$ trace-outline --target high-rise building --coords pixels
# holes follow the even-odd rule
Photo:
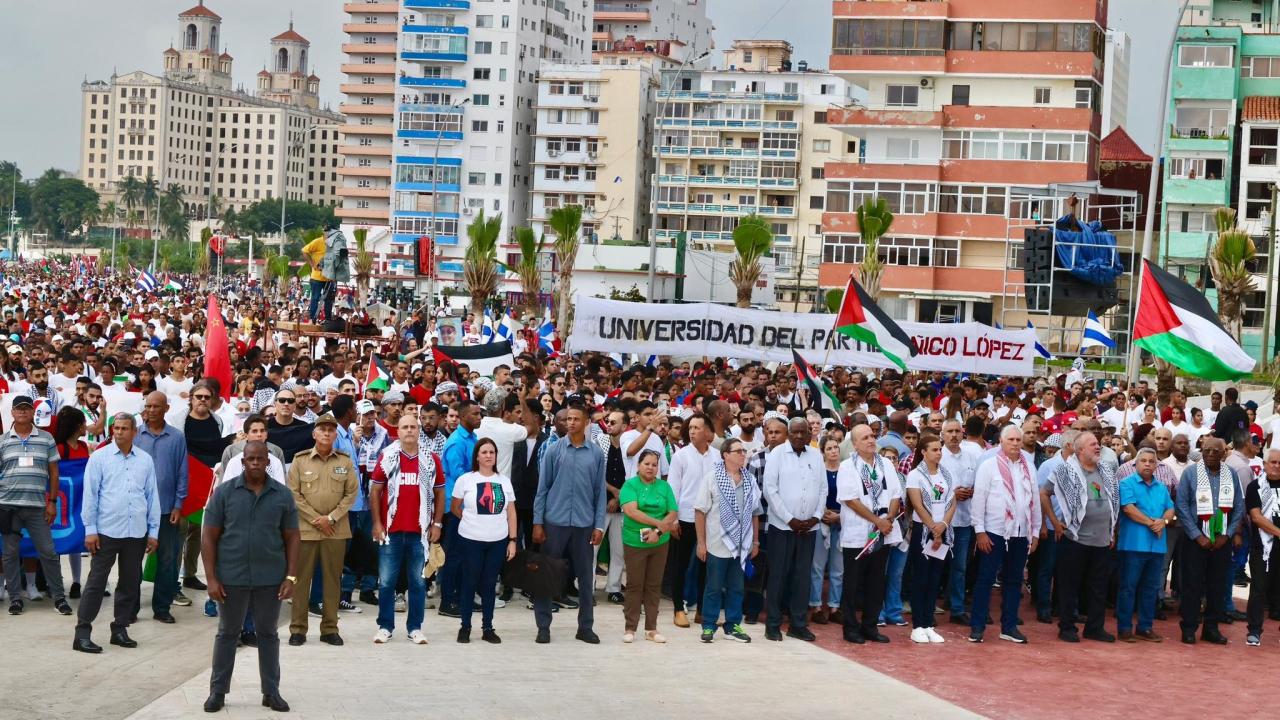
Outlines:
[[[706,0],[594,0],[591,41],[593,54],[599,63],[603,54],[624,50],[629,38],[634,42],[661,41],[675,42],[695,55],[714,49],[711,31],[715,28],[707,16]]]
[[[80,178],[102,195],[114,195],[124,177],[154,178],[162,189],[174,183],[183,188],[190,217],[206,218],[210,204],[216,196],[224,209],[240,209],[256,201],[283,196],[329,206],[337,203],[339,127],[343,117],[318,107],[319,78],[308,72],[307,41],[292,29],[274,38],[269,46],[274,72],[260,72],[256,95],[233,88],[232,57],[222,50],[221,17],[202,2],[178,15],[179,46],[163,51],[163,75],[140,70],[113,75],[109,80],[83,82],[82,99]]]
[[[353,0],[345,3],[343,9],[349,16],[343,28],[347,40],[341,48],[347,59],[340,69],[347,76],[340,88],[346,100],[339,108],[348,118],[343,128],[341,183],[338,189],[342,204],[334,213],[345,223],[387,228],[390,223],[392,152],[396,106],[397,48],[400,24],[400,3],[393,0],[378,2]]]
[[[361,2],[346,5],[354,23],[348,26],[349,60],[375,65],[397,56],[393,94],[360,92],[378,86],[380,75],[365,75],[373,79],[347,91],[349,103],[357,97],[370,111],[358,119],[370,132],[358,140],[374,154],[364,155],[348,144],[342,216],[348,225],[371,227],[370,239],[376,251],[398,250],[424,236],[434,238],[440,257],[437,267],[444,281],[461,279],[465,226],[480,214],[503,217],[503,238],[513,224],[528,223],[532,177],[534,118],[538,67],[541,60],[580,61],[590,56],[590,4],[584,0],[552,0],[541,4],[473,2],[466,0],[403,0],[395,24],[396,50],[384,47],[392,32],[361,33],[360,14],[381,30],[386,30],[382,3],[368,4],[381,9],[369,14]],[[382,224],[376,199],[379,181],[389,182],[387,225]],[[363,43],[389,52],[364,56],[357,49]],[[390,140],[390,164],[382,151],[382,138]],[[352,184],[370,196],[350,194]],[[348,79],[361,74],[352,68]]]
[[[1130,74],[1131,39],[1127,33],[1109,28],[1106,32],[1106,44],[1104,58],[1103,94],[1102,103],[1102,132],[1104,137],[1117,128],[1127,124]]]
[[[656,99],[656,170],[653,186],[653,237],[660,246],[672,245],[683,231],[690,246],[710,250],[733,250],[733,232],[743,217],[754,213],[768,221],[774,234],[774,253],[777,263],[773,280],[778,302],[809,307],[814,300],[817,260],[821,251],[820,230],[827,193],[826,168],[831,161],[856,156],[858,144],[827,125],[827,109],[852,103],[848,83],[832,74],[791,67],[790,46],[780,41],[740,41],[725,53],[724,69],[664,69]],[[730,69],[730,64],[746,62],[757,70]]]
[[[1245,297],[1241,343],[1245,350],[1260,358],[1266,304],[1274,302],[1275,292],[1267,293],[1268,238],[1272,185],[1280,181],[1280,161],[1277,157],[1280,116],[1274,96],[1280,95],[1280,30],[1280,17],[1271,3],[1246,3],[1227,0],[1194,0],[1181,20],[1171,64],[1171,91],[1166,124],[1170,133],[1164,144],[1161,220],[1164,226],[1158,253],[1167,269],[1193,283],[1203,283],[1211,303],[1218,297],[1204,261],[1216,236],[1215,211],[1222,206],[1236,207],[1238,225],[1253,236],[1258,253],[1256,291]],[[1268,342],[1270,354],[1276,350],[1275,342]]]
[[[827,121],[861,143],[856,157],[827,163],[821,287],[841,289],[862,258],[866,247],[858,233],[855,210],[868,199],[884,198],[896,216],[888,235],[880,240],[879,256],[885,264],[880,303],[894,318],[928,322],[951,319],[1000,321],[1010,258],[1020,247],[1020,238],[1011,237],[1009,219],[1019,188],[1096,180],[1100,134],[1106,3],[1095,0],[1061,0],[1050,3],[1013,3],[988,0],[878,1],[834,1],[831,72],[867,92],[865,106],[828,110]]]

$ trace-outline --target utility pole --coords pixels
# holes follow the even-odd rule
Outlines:
[[[1270,341],[1273,337],[1272,314],[1275,298],[1276,232],[1276,222],[1277,202],[1279,193],[1277,184],[1273,183],[1271,187],[1271,199],[1268,226],[1268,246],[1267,253],[1268,269],[1267,276],[1261,351],[1261,357],[1263,364],[1269,362]]]
[[[801,242],[796,271],[796,289],[794,295],[795,299],[792,311],[798,313],[798,309],[800,294],[800,289],[804,268],[804,250],[807,236],[803,235],[800,238]]]

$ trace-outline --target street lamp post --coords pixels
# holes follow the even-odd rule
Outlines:
[[[710,51],[706,51],[694,57],[686,58],[678,68],[667,91],[667,97],[658,105],[654,124],[660,123],[666,106],[670,104],[670,95],[675,89],[682,74],[688,65],[695,64],[710,55]],[[650,253],[648,269],[648,279],[647,298],[650,303],[655,302],[655,285],[657,250],[656,210],[652,237],[650,241]],[[687,224],[687,213],[682,225]],[[660,167],[655,169],[660,171]]]

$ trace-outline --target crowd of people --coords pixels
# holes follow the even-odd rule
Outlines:
[[[482,642],[500,644],[494,609],[516,601],[531,610],[538,643],[548,643],[557,613],[576,612],[575,639],[595,645],[596,576],[604,576],[600,602],[621,606],[625,641],[667,642],[663,633],[696,625],[702,642],[753,640],[748,628],[763,623],[764,639],[814,641],[813,626],[835,624],[847,643],[887,643],[886,626],[908,626],[914,644],[942,644],[938,622],[959,625],[973,644],[987,640],[993,591],[999,588],[998,638],[1023,645],[1023,590],[1039,623],[1056,624],[1061,642],[1161,642],[1153,622],[1178,608],[1181,642],[1226,644],[1221,624],[1247,621],[1247,645],[1260,645],[1265,619],[1280,620],[1280,564],[1270,560],[1280,529],[1280,433],[1262,429],[1233,387],[1192,409],[1179,391],[1160,398],[1152,386],[1086,380],[1080,369],[1050,378],[964,377],[938,372],[829,370],[825,376],[843,403],[841,413],[818,413],[790,365],[720,359],[624,366],[605,354],[554,355],[521,341],[511,364],[485,376],[434,355],[436,317],[427,311],[392,320],[378,337],[326,342],[281,329],[270,320],[282,306],[249,285],[223,295],[227,338],[210,336],[203,298],[194,293],[139,294],[129,279],[78,275],[65,265],[10,263],[0,303],[7,338],[0,348],[0,389],[11,401],[0,444],[0,526],[8,613],[20,616],[47,595],[57,612],[74,616],[73,649],[97,655],[92,629],[116,567],[110,645],[136,647],[127,629],[139,619],[144,558],[154,553],[150,616],[162,623],[177,622],[173,608],[197,605],[218,622],[209,710],[223,707],[238,643],[258,647],[264,704],[280,711],[277,619],[284,601],[291,602],[287,644],[304,646],[314,616],[322,643],[342,646],[341,614],[376,611],[378,645],[392,641],[400,624],[409,642],[427,645],[426,609],[455,621],[457,643],[470,643],[477,612]],[[80,552],[57,557],[51,533],[59,495],[58,462],[86,458],[82,518],[91,568],[82,577]],[[228,342],[234,381],[226,388],[203,367],[208,348]],[[200,516],[190,513],[196,477],[212,482]],[[1231,596],[1236,584],[1249,585],[1247,612],[1239,612]],[[19,559],[20,531],[28,533],[38,557]],[[373,354],[391,377],[369,380]]]

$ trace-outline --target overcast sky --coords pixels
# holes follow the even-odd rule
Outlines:
[[[6,100],[0,115],[0,159],[17,161],[28,177],[51,166],[74,171],[78,162],[80,83],[138,69],[159,72],[162,53],[178,35],[177,15],[195,0],[78,0],[74,5],[74,22],[67,22],[68,4],[51,2],[8,2],[0,29],[0,96]],[[291,9],[295,9],[295,29],[311,41],[313,69],[321,78],[322,101],[336,106],[341,98],[338,94],[342,14],[340,0],[265,2],[261,0],[208,0],[208,5],[223,17],[223,46],[235,57],[234,82],[253,88],[255,74],[267,60],[269,38],[287,28]],[[807,60],[811,67],[826,67],[830,49],[830,0],[707,0],[718,50],[726,49],[735,38],[786,39],[795,46],[795,60]],[[1150,153],[1156,133],[1154,109],[1158,102],[1161,62],[1176,15],[1177,0],[1111,0],[1111,24],[1133,34],[1129,132]]]

